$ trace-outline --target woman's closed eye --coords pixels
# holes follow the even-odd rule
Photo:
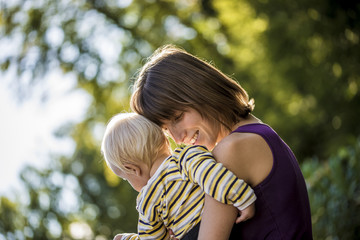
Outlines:
[[[175,116],[174,121],[175,122],[177,122],[181,120],[184,114],[184,112],[181,112],[181,113]]]

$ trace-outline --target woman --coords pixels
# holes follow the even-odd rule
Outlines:
[[[134,90],[131,100],[131,106],[134,111],[139,113],[161,126],[177,144],[205,145],[208,149],[212,150],[216,159],[253,187],[257,198],[255,203],[256,213],[254,217],[248,221],[232,226],[237,216],[236,208],[213,201],[210,197],[206,198],[199,234],[199,239],[229,239],[266,239],[312,239],[311,218],[308,196],[304,179],[297,161],[291,150],[271,128],[251,114],[254,108],[254,101],[250,100],[246,91],[236,82],[211,65],[188,53],[181,49],[171,46],[164,46],[156,51],[140,71],[134,85]],[[189,236],[197,235],[190,231]]]

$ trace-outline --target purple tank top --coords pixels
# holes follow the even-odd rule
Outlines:
[[[291,150],[275,131],[265,124],[258,123],[241,126],[231,133],[252,133],[260,135],[268,143],[273,155],[273,167],[270,173],[265,180],[253,188],[257,197],[255,204],[256,208],[256,214],[252,219],[234,226],[230,239],[272,239],[276,240],[283,239],[312,239],[312,231],[310,207],[305,181],[296,158]]]

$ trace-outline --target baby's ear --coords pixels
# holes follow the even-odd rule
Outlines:
[[[138,166],[134,164],[128,163],[130,164],[124,164],[124,167],[128,170],[130,174],[135,174],[133,175],[140,176],[141,174],[141,168]]]

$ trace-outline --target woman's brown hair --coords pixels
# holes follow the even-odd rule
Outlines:
[[[164,120],[174,120],[176,113],[184,111],[189,107],[196,110],[205,118],[211,120],[215,120],[222,124],[229,130],[242,118],[246,117],[254,108],[254,101],[249,99],[247,92],[235,81],[210,64],[196,57],[177,47],[171,45],[167,45],[156,50],[143,67],[139,73],[134,85],[134,90],[131,99],[131,107],[133,111],[143,115],[152,121],[161,126]]]

